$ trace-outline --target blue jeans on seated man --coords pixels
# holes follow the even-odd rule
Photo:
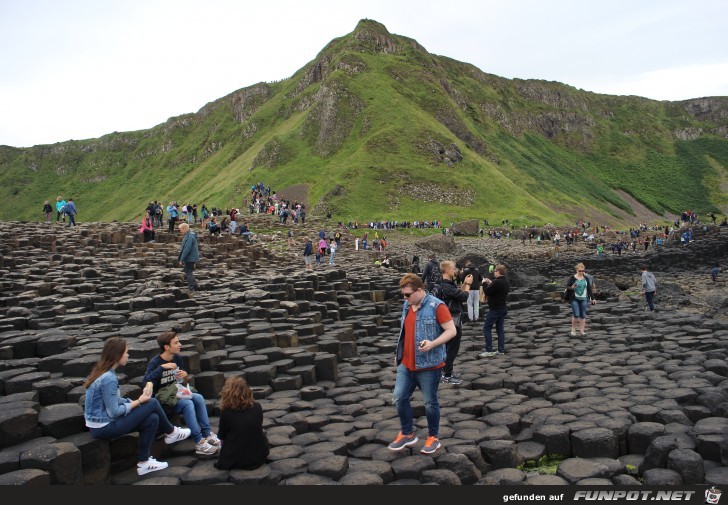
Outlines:
[[[187,426],[191,431],[191,438],[194,438],[195,442],[199,442],[203,437],[206,438],[210,435],[211,428],[204,399],[202,395],[198,393],[193,393],[191,400],[179,400],[174,410],[177,413],[182,415]]]
[[[429,436],[439,437],[440,409],[438,398],[438,389],[440,382],[441,368],[418,372],[409,371],[404,365],[400,364],[397,368],[393,399],[400,420],[402,433],[408,435],[414,432],[413,411],[410,400],[414,391],[418,385],[422,392],[428,427]]]
[[[495,324],[498,342],[498,352],[505,353],[505,346],[504,323],[507,312],[507,308],[502,309],[489,309],[489,310],[486,316],[483,329],[485,342],[485,352],[492,352],[492,328]]]

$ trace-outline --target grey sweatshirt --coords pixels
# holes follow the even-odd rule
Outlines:
[[[652,292],[656,291],[656,280],[653,274],[647,270],[642,273],[642,287],[645,292]]]

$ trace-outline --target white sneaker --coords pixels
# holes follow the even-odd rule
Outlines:
[[[165,444],[172,444],[184,440],[190,436],[191,430],[187,428],[174,427],[174,431],[172,433],[165,436]]]
[[[211,432],[206,439],[209,444],[214,446],[218,446],[220,445],[220,441],[216,434],[213,432]]]
[[[140,463],[137,464],[137,472],[139,476],[149,473],[164,469],[168,467],[168,463],[164,462],[156,461],[155,458],[150,456],[146,462]]]
[[[210,444],[206,439],[202,439],[196,446],[195,453],[201,455],[213,455],[218,451],[218,447]]]
[[[575,337],[576,335],[576,331],[572,329],[570,332],[570,335]]]

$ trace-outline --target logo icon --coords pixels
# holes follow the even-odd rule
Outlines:
[[[705,502],[712,505],[717,505],[720,499],[722,491],[714,487],[706,490],[705,493]]]

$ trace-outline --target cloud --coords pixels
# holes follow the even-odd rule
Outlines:
[[[620,95],[636,95],[658,100],[682,100],[710,96],[728,96],[728,63],[717,63],[713,64],[697,64],[664,68],[640,73],[630,76],[603,76],[592,79],[573,80],[570,84],[586,90],[601,93]]]

